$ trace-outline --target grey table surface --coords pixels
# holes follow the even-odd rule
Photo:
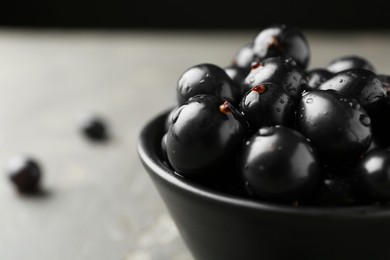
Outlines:
[[[235,52],[254,37],[256,31],[188,32],[146,31],[66,31],[12,30],[2,28],[0,32],[0,164],[3,176],[0,180],[0,260],[105,260],[109,259],[138,260],[188,260],[192,259],[156,190],[141,164],[136,151],[137,138],[143,125],[157,114],[175,104],[175,87],[177,79],[184,70],[195,64],[207,62],[223,66],[229,65]],[[311,47],[311,57],[310,68],[323,67],[332,59],[342,55],[357,54],[365,57],[371,61],[379,73],[390,74],[390,32],[325,32],[307,31],[306,35]],[[10,158],[21,153],[35,157],[43,167],[45,196],[33,197],[20,196],[9,183],[4,167]],[[112,138],[104,144],[96,144],[86,141],[78,130],[78,121],[83,113],[97,112],[108,120]]]

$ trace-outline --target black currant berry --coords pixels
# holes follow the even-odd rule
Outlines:
[[[266,58],[271,57],[275,57],[280,56],[285,58],[290,57],[294,59],[302,69],[306,69],[308,65],[310,57],[310,50],[308,42],[305,36],[301,31],[301,30],[293,26],[284,24],[270,26],[260,31],[256,36],[253,42],[253,49],[255,54],[259,59],[260,61]]]
[[[306,88],[307,82],[304,72],[297,66],[295,61],[290,58],[285,59],[280,57],[272,57],[264,60],[260,62],[254,62],[252,65],[252,69],[248,75],[245,80],[245,84],[246,92],[259,85],[266,82],[272,83],[281,86],[285,91],[289,95],[294,99],[298,99],[302,91]]]
[[[332,90],[325,91],[323,90],[312,90],[303,94],[297,110],[297,129],[305,136],[309,138],[318,151],[321,160],[327,164],[343,166],[356,161],[366,152],[370,145],[372,137],[371,128],[371,122],[370,118],[362,107],[356,100]]]
[[[247,120],[250,126],[252,132],[264,126],[270,126],[279,125],[292,126],[294,122],[295,107],[292,98],[288,95],[285,92],[280,86],[270,83],[262,83],[246,93],[243,98],[240,104],[239,109]]]
[[[371,71],[363,69],[352,69],[348,70],[345,70],[338,73],[320,85],[319,89],[323,90],[332,89],[337,91],[345,95],[350,96],[354,98],[366,109],[367,109],[376,102],[380,101],[384,99],[386,95],[386,93],[381,82],[375,73]]]
[[[106,122],[102,117],[95,114],[86,114],[81,120],[80,125],[80,129],[84,136],[89,139],[93,141],[102,141],[107,140],[109,136],[108,135],[107,123]]]
[[[247,141],[243,148],[241,170],[242,177],[249,194],[256,197],[267,200],[280,201],[292,201],[300,199],[309,193],[317,186],[320,179],[320,167],[313,150],[310,144],[303,135],[293,129],[282,126],[262,128]]]
[[[32,193],[37,191],[39,187],[42,173],[41,172],[41,168],[35,159],[24,155],[11,158],[8,162],[6,171],[9,179],[19,192],[24,193]]]
[[[228,75],[223,68],[213,64],[204,63],[193,66],[186,70],[179,78],[177,84],[177,96],[178,106],[182,105],[192,97],[199,94],[211,94],[216,95],[234,105],[238,105],[242,95],[242,90],[241,86],[237,86]]]
[[[192,97],[189,101],[177,109],[167,133],[166,145],[167,155],[170,163],[176,173],[184,177],[193,178],[206,178],[215,173],[222,172],[223,166],[229,162],[233,163],[238,149],[248,134],[248,126],[242,115],[228,102],[215,95],[210,95],[204,94]]]

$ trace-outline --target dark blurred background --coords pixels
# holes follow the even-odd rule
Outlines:
[[[237,29],[244,28],[248,29],[257,28],[272,22],[283,22],[293,24],[303,28],[329,30],[359,30],[386,29],[390,28],[389,5],[385,0],[378,3],[371,1],[307,1],[299,1],[238,1],[216,2],[202,0],[190,1],[180,1],[175,3],[168,1],[153,2],[149,1],[101,0],[60,0],[56,1],[48,0],[14,0],[9,2],[3,2],[0,14],[0,27],[78,28],[160,29]]]

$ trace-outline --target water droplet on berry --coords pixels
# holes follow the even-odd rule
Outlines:
[[[313,103],[313,98],[308,98],[306,101],[307,104],[309,104]]]
[[[263,127],[258,130],[258,135],[261,136],[269,136],[274,134],[275,132],[275,131],[274,127]]]
[[[363,114],[359,116],[361,117],[359,118],[361,123],[365,126],[369,126],[371,125],[371,121],[369,117],[367,115]]]

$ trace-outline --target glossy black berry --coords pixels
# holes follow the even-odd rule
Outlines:
[[[390,138],[388,132],[390,129],[386,119],[390,114],[390,100],[388,97],[388,91],[382,82],[386,83],[385,78],[379,77],[373,72],[365,69],[351,69],[349,70],[343,71],[336,74],[327,81],[320,85],[319,89],[333,89],[343,94],[348,95],[358,100],[359,103],[364,107],[371,119],[371,125],[374,139],[376,139],[378,145],[384,147],[390,144]]]
[[[376,102],[380,101],[384,99],[386,95],[386,93],[381,82],[375,73],[371,71],[363,69],[352,69],[339,72],[319,86],[319,89],[323,90],[332,89],[356,99],[364,108],[368,108]]]
[[[292,98],[278,85],[270,83],[263,83],[254,87],[244,95],[239,107],[240,112],[245,116],[253,132],[264,126],[270,126],[279,125],[292,126],[294,122],[295,107]]]
[[[365,156],[359,163],[356,172],[365,189],[377,200],[390,200],[390,174],[389,176],[390,168],[390,149],[377,149],[369,152]]]
[[[326,164],[341,166],[348,165],[359,160],[369,147],[372,139],[371,124],[370,118],[360,104],[355,100],[339,93],[331,90],[326,91],[322,90],[312,90],[303,94],[297,110],[297,129],[310,140],[317,149],[321,160]]]
[[[36,192],[39,188],[42,172],[41,174],[41,169],[39,165],[36,160],[32,158],[27,156],[22,155],[11,158],[8,162],[6,171],[9,179],[14,186],[19,192],[24,193],[29,193]]]
[[[361,56],[355,55],[346,55],[348,56],[344,56],[338,57],[330,61],[328,65],[326,67],[327,70],[333,73],[337,73],[345,70],[354,69],[362,69],[369,70],[373,72],[375,72],[376,71],[373,65],[365,58]]]
[[[267,82],[279,85],[284,89],[286,93],[294,99],[298,99],[302,91],[306,88],[307,80],[305,76],[304,71],[297,66],[295,61],[290,58],[272,57],[264,60],[260,62],[256,62],[252,64],[252,68],[245,80],[245,84],[246,92],[257,86],[263,83]]]
[[[223,166],[229,163],[233,163],[239,146],[248,135],[248,127],[246,122],[238,111],[228,102],[215,95],[210,95],[205,94],[192,97],[189,101],[178,109],[173,117],[173,121],[167,132],[166,146],[167,154],[170,163],[176,173],[184,177],[193,178],[206,178],[214,173],[222,172]]]
[[[224,69],[216,65],[207,63],[203,63],[191,67],[182,74],[178,80],[177,85],[177,96],[178,106],[182,105],[192,97],[199,94],[212,94],[218,96],[234,105],[238,105],[242,95],[242,90],[241,86],[237,86],[227,74]]]
[[[320,167],[312,147],[303,135],[293,129],[282,126],[262,128],[248,140],[244,146],[242,154],[242,160],[241,173],[249,194],[262,199],[274,201],[293,201],[301,198],[308,194],[317,186],[320,179]]]
[[[89,114],[84,116],[81,120],[80,127],[81,131],[85,137],[91,140],[96,141],[100,141],[107,140],[108,138],[108,133],[107,124],[103,118],[95,114]]]
[[[305,36],[301,31],[301,30],[293,26],[284,24],[276,24],[268,27],[262,30],[258,33],[254,39],[253,44],[253,49],[256,56],[261,60],[270,57],[274,57],[278,56],[285,57],[290,57],[294,59],[298,64],[301,68],[306,69],[309,63],[310,55],[310,50],[308,42]]]

